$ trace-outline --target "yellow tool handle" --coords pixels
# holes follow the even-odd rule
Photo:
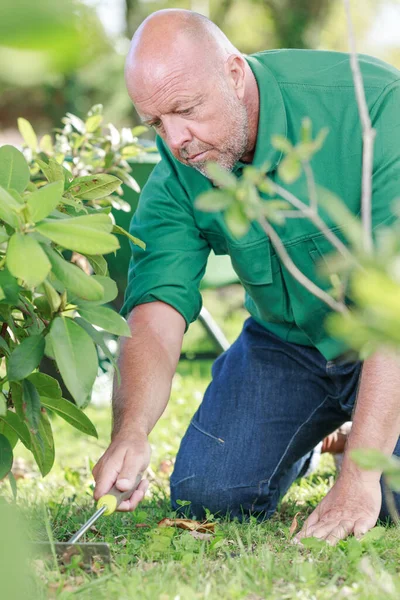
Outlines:
[[[111,515],[118,507],[123,501],[129,499],[134,491],[136,490],[142,478],[142,473],[139,473],[132,488],[124,492],[117,489],[115,485],[112,487],[108,493],[100,498],[97,503],[97,509],[104,507],[105,505],[106,509],[103,514],[106,516]]]

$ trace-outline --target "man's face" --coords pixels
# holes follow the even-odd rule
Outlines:
[[[196,169],[206,176],[205,166],[208,161],[215,161],[230,171],[237,161],[245,154],[249,140],[247,110],[222,76],[205,77],[202,73],[188,77],[179,69],[171,70],[166,78],[154,77],[146,82],[139,94],[135,92],[133,99],[136,108],[144,123],[153,126],[158,134],[165,142],[177,160]]]

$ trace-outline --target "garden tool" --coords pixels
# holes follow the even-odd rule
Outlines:
[[[76,543],[83,535],[98,519],[102,515],[108,516],[114,513],[122,501],[129,499],[140,483],[142,474],[140,473],[137,477],[133,486],[130,490],[123,492],[119,491],[114,485],[106,495],[100,498],[97,503],[97,510],[79,530],[66,542],[37,542],[33,543],[34,550],[43,555],[56,556],[64,562],[69,563],[74,555],[80,556],[83,563],[87,564],[99,557],[103,563],[110,563],[110,551],[108,543]]]

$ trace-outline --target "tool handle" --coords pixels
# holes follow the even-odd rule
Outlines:
[[[106,516],[111,515],[118,507],[123,501],[129,499],[133,493],[137,488],[142,478],[142,473],[139,473],[131,489],[123,492],[117,489],[115,485],[112,487],[108,493],[100,498],[97,503],[97,509],[101,508],[105,505],[106,509],[103,514]]]

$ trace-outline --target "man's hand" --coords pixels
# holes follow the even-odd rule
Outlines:
[[[128,433],[120,432],[115,435],[110,445],[106,451],[95,466],[92,472],[96,482],[96,486],[94,492],[94,498],[97,500],[109,491],[114,484],[121,491],[126,491],[133,487],[136,478],[138,474],[144,472],[148,466],[150,461],[151,450],[146,433],[139,431],[131,431]],[[133,511],[143,499],[150,483],[146,480],[142,480],[136,491],[134,491],[130,499],[122,502],[118,508],[119,511]]]
[[[298,543],[304,537],[314,537],[325,540],[332,545],[345,538],[352,533],[359,538],[375,525],[379,515],[382,499],[379,478],[364,476],[345,476],[339,478],[326,496],[308,518],[300,531],[293,539],[294,543]]]

